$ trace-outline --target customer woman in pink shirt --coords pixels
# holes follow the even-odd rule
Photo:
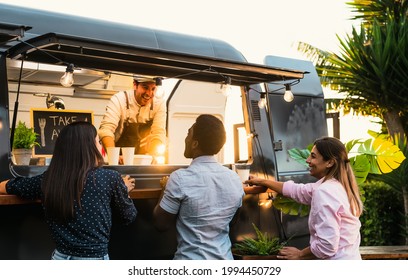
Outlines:
[[[309,166],[311,175],[318,179],[316,183],[298,184],[292,181],[282,182],[252,177],[244,183],[254,186],[252,190],[247,186],[247,193],[263,192],[268,188],[291,198],[300,203],[311,205],[309,217],[310,246],[301,250],[294,247],[284,247],[279,253],[279,259],[361,259],[359,250],[360,240],[360,230],[361,224],[359,220],[363,207],[358,187],[343,143],[334,137],[324,137],[315,141],[310,155],[306,161]]]

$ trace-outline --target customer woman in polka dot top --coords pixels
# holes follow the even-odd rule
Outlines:
[[[121,218],[124,224],[129,224],[135,220],[137,212],[132,200],[128,197],[128,191],[134,188],[134,179],[124,178],[116,171],[102,168],[103,158],[100,152],[102,148],[94,126],[87,122],[74,122],[63,128],[56,142],[52,159],[48,169],[42,174],[31,177],[20,177],[0,182],[0,193],[14,194],[24,198],[35,199],[41,198],[46,219],[57,247],[52,254],[52,259],[109,259],[108,248],[113,212]]]

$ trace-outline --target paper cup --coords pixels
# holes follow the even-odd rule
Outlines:
[[[119,159],[120,147],[108,147],[107,150],[108,160],[108,164],[111,165],[118,165]]]
[[[241,180],[241,182],[243,182],[249,179],[250,171],[250,169],[251,165],[245,164],[236,164],[235,166],[235,170],[239,176]]]
[[[122,147],[121,150],[122,150],[123,162],[124,165],[133,165],[133,161],[134,155],[135,147]]]

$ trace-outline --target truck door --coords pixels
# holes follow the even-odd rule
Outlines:
[[[284,67],[290,69],[298,69],[309,72],[300,81],[292,80],[283,81],[286,83],[293,83],[291,89],[294,95],[293,101],[287,103],[283,98],[285,89],[282,83],[278,84],[271,83],[267,84],[269,95],[269,107],[267,110],[271,123],[271,133],[276,163],[274,172],[277,179],[282,181],[293,180],[296,182],[314,182],[315,178],[311,177],[306,166],[295,161],[289,157],[288,150],[294,148],[299,148],[303,149],[314,142],[315,139],[327,135],[327,126],[325,112],[325,105],[323,92],[318,75],[311,61],[309,61],[271,56],[267,56],[265,59],[265,65],[273,65],[276,67]],[[282,215],[281,219],[283,227],[283,231],[287,237],[296,236],[292,240],[294,246],[304,247],[308,245],[309,239],[309,235],[307,223],[307,217],[301,218],[297,216],[286,215]]]

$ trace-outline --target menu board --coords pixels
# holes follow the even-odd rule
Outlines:
[[[34,155],[52,155],[54,148],[56,140],[62,128],[67,125],[73,122],[80,121],[84,121],[88,122],[93,123],[93,111],[73,110],[66,110],[44,109],[30,109],[31,127],[33,127],[35,132],[38,134],[37,141],[40,145],[36,145],[34,148]]]

